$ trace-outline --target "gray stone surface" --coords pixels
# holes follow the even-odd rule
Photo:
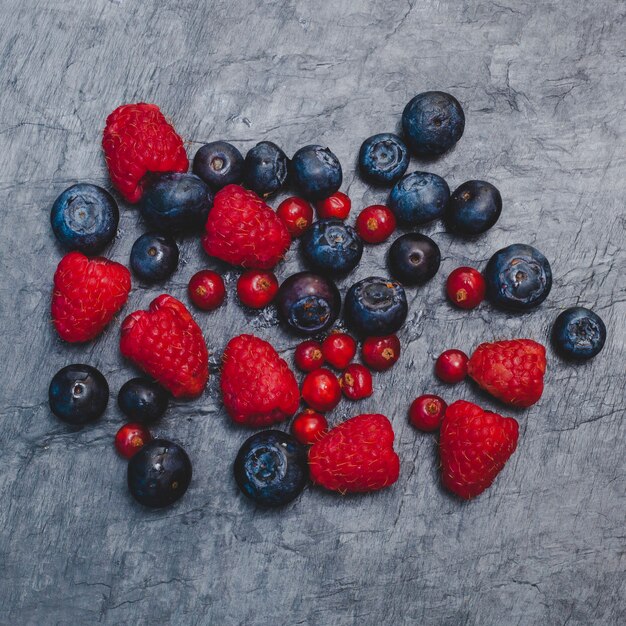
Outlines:
[[[0,365],[0,622],[7,624],[307,624],[330,626],[358,624],[625,624],[624,491],[625,156],[626,4],[616,1],[577,2],[410,0],[267,1],[0,0],[0,267],[2,354]],[[359,143],[372,133],[397,129],[403,105],[417,92],[435,88],[451,91],[463,104],[467,117],[466,133],[455,150],[435,163],[410,165],[442,174],[453,188],[469,178],[485,178],[501,188],[505,211],[495,228],[474,242],[454,239],[437,223],[423,229],[442,246],[442,271],[427,287],[410,291],[410,317],[401,334],[405,354],[392,372],[375,377],[376,395],[354,407],[345,402],[329,417],[334,424],[357,412],[383,411],[393,420],[402,467],[396,486],[375,495],[343,498],[311,488],[283,511],[256,510],[236,491],[230,464],[248,432],[232,427],[219,403],[216,374],[199,401],[175,404],[156,431],[184,444],[194,463],[194,481],[185,498],[172,508],[156,512],[139,508],[125,491],[125,463],[115,455],[111,440],[122,419],[115,402],[116,391],[135,372],[118,354],[119,319],[97,340],[78,348],[62,344],[48,319],[52,274],[61,254],[48,225],[49,207],[57,194],[77,180],[109,185],[99,144],[106,114],[122,102],[144,100],[158,103],[188,142],[190,156],[203,141],[224,138],[245,150],[261,139],[274,140],[290,154],[308,142],[328,144],[341,159],[355,210],[386,199],[385,191],[368,189],[354,173]],[[610,334],[603,354],[585,366],[566,365],[550,351],[545,395],[535,407],[514,413],[521,425],[520,447],[491,490],[472,503],[460,503],[439,487],[435,437],[420,435],[406,424],[406,407],[415,396],[428,390],[502,409],[467,385],[445,389],[434,380],[431,364],[441,349],[455,346],[469,351],[481,340],[527,336],[544,342],[557,312],[573,304],[591,305],[605,320]],[[487,304],[468,314],[451,309],[443,297],[444,276],[458,264],[483,266],[493,251],[514,241],[535,244],[551,261],[556,281],[549,299],[535,312],[516,316],[496,313]],[[106,373],[113,392],[108,412],[97,425],[74,431],[53,418],[47,406],[47,383],[59,367],[84,360]],[[251,329],[290,357],[295,341],[280,330],[273,314],[244,314],[234,297],[235,272],[228,272],[229,305],[214,314],[197,314],[216,365],[228,337]],[[182,243],[183,266],[163,289],[185,300],[186,282],[197,269],[213,266],[194,237]],[[106,254],[124,263],[141,228],[135,209],[123,205],[119,236]],[[384,273],[384,246],[367,249],[364,261],[342,286],[367,275]],[[159,291],[136,283],[124,313],[146,306]],[[282,279],[300,267],[295,249],[277,272]]]

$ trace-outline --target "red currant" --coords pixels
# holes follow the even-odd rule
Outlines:
[[[284,223],[292,237],[299,237],[311,224],[313,220],[313,210],[310,204],[304,200],[294,196],[286,199],[277,207],[277,215]]]
[[[351,199],[345,194],[338,191],[327,198],[317,203],[316,204],[318,218],[322,219],[329,218],[334,218],[343,220],[347,218],[350,212],[351,206]]]
[[[115,439],[115,446],[120,455],[127,459],[129,459],[144,445],[152,439],[150,432],[143,424],[135,423],[127,423],[120,428],[116,434]]]
[[[354,357],[356,353],[357,346],[356,342],[350,335],[340,332],[336,332],[329,335],[322,343],[322,353],[326,362],[335,368],[341,370],[347,367]]]
[[[323,366],[324,360],[321,344],[313,340],[307,340],[297,345],[294,356],[296,366],[302,371],[306,372],[310,372]]]
[[[221,276],[216,272],[209,270],[203,270],[196,273],[190,280],[188,287],[188,292],[190,299],[194,305],[201,309],[209,311],[217,308],[223,303],[226,295],[226,291],[224,282]]]
[[[341,388],[336,376],[331,372],[323,367],[307,374],[303,382],[302,389],[302,396],[304,400],[310,407],[316,411],[324,412],[332,410],[338,404],[341,397]]]
[[[416,428],[423,431],[430,432],[437,430],[440,426],[443,420],[447,406],[446,402],[438,396],[429,394],[425,394],[415,399],[411,405],[409,411],[409,419],[411,424]]]
[[[448,277],[446,287],[448,296],[452,303],[458,307],[464,309],[472,309],[479,305],[485,297],[486,289],[486,282],[482,274],[476,269],[469,267],[459,267],[452,272]]]
[[[369,370],[362,365],[354,363],[348,366],[343,373],[340,380],[340,385],[345,396],[351,400],[359,400],[371,396],[373,392],[372,376]]]
[[[462,381],[467,375],[468,367],[468,357],[463,351],[452,349],[443,352],[438,358],[435,365],[435,373],[444,383],[455,384]]]
[[[356,230],[359,235],[365,242],[373,244],[380,243],[388,239],[396,227],[396,220],[392,211],[384,205],[373,205],[363,209],[357,218],[356,223]]]
[[[328,431],[328,424],[326,418],[321,414],[306,408],[303,412],[297,415],[291,425],[291,431],[293,435],[298,441],[304,445],[311,445],[321,438]]]
[[[271,272],[259,270],[248,270],[239,277],[237,284],[237,293],[241,303],[248,307],[255,309],[259,309],[268,305],[274,298],[278,292],[279,286],[276,276]]]
[[[400,341],[396,335],[378,337],[367,337],[363,343],[361,354],[364,362],[369,368],[375,371],[383,371],[388,369],[394,365],[398,360],[400,356]]]

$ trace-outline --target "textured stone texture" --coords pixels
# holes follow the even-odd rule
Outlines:
[[[626,5],[619,1],[576,2],[412,0],[260,1],[0,0],[0,158],[1,232],[0,493],[0,622],[8,624],[306,624],[333,626],[356,624],[622,624],[626,622],[624,560],[624,350],[626,313],[624,231],[626,137],[624,113]],[[125,463],[115,455],[111,440],[122,419],[114,401],[118,388],[134,371],[118,354],[119,323],[85,347],[67,347],[55,336],[49,318],[50,280],[61,253],[48,226],[49,206],[58,193],[77,180],[108,184],[98,143],[106,115],[121,102],[144,100],[158,103],[188,142],[190,156],[203,141],[224,138],[245,150],[264,138],[277,142],[290,154],[311,141],[331,146],[344,164],[345,184],[356,208],[385,200],[386,191],[367,188],[354,173],[359,143],[370,134],[397,129],[404,104],[417,92],[434,88],[451,91],[463,104],[467,117],[466,133],[455,150],[435,163],[410,165],[444,175],[452,188],[471,177],[491,180],[502,190],[504,212],[496,227],[475,241],[455,240],[438,223],[423,229],[442,246],[442,271],[427,287],[410,291],[411,317],[401,333],[405,353],[394,371],[375,377],[376,395],[356,406],[344,402],[330,417],[333,424],[360,411],[385,411],[393,421],[402,462],[401,479],[392,489],[372,496],[343,498],[311,489],[283,512],[255,510],[237,491],[229,466],[247,432],[230,425],[218,400],[216,375],[200,401],[175,404],[156,431],[183,443],[194,463],[194,480],[186,497],[171,509],[154,512],[137,507],[125,490]],[[496,410],[502,408],[464,384],[448,390],[434,380],[431,363],[442,349],[455,346],[470,351],[480,340],[526,336],[544,341],[557,312],[573,304],[591,305],[605,320],[610,334],[603,354],[585,366],[565,365],[550,351],[546,395],[536,407],[515,413],[522,425],[519,449],[492,489],[473,503],[460,503],[439,487],[435,437],[417,434],[405,421],[409,400],[425,390],[475,400]],[[452,309],[443,299],[443,279],[457,264],[483,265],[495,249],[517,241],[535,244],[551,260],[556,282],[548,301],[535,312],[519,315],[496,313],[486,305],[469,314]],[[47,407],[47,382],[61,365],[83,361],[99,367],[109,378],[113,395],[107,415],[96,425],[75,431],[54,420]],[[273,313],[243,313],[234,296],[235,272],[229,272],[229,303],[217,313],[197,315],[216,363],[229,336],[252,329],[290,357],[295,340],[278,329]],[[163,289],[184,300],[187,280],[200,267],[214,267],[194,237],[182,243],[183,266]],[[135,210],[124,206],[119,236],[107,255],[124,263],[141,226]],[[384,246],[367,249],[364,262],[345,282],[384,272]],[[158,292],[136,283],[125,312],[147,305]],[[281,279],[300,267],[295,249],[278,272]]]

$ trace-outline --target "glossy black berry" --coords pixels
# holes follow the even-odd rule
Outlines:
[[[76,425],[81,425],[98,419],[104,412],[108,403],[109,393],[108,383],[102,373],[94,367],[83,364],[73,364],[63,368],[56,373],[49,386],[49,403],[51,411],[60,419],[65,422]]]
[[[450,194],[449,187],[444,179],[434,174],[425,172],[413,172],[401,178],[394,186],[389,196],[387,205],[394,213],[398,222],[406,226],[417,226],[442,217]]]
[[[396,239],[390,247],[388,254],[389,271],[394,278],[406,286],[421,285],[433,278],[439,269],[441,258],[440,250],[436,243],[428,237],[419,233],[408,233]]]
[[[303,234],[301,241],[301,250],[308,265],[315,271],[322,274],[337,275],[344,275],[354,269],[361,259],[363,251],[363,242],[354,229],[343,221],[338,219],[324,219],[316,222]]]
[[[193,173],[199,177],[215,191],[220,189],[229,184],[238,184],[242,181],[244,173],[244,158],[236,147],[226,141],[216,141],[205,144],[196,152],[193,162]]]
[[[147,282],[157,282],[165,280],[177,270],[179,259],[179,249],[174,239],[168,235],[155,233],[146,233],[136,240],[131,250],[130,263],[133,272],[141,279]]]
[[[167,409],[169,401],[168,394],[162,387],[152,380],[145,378],[137,377],[126,382],[120,389],[118,396],[118,405],[122,412],[128,417],[130,421],[148,424],[152,423],[161,418]]]
[[[606,328],[602,319],[595,312],[583,307],[572,307],[562,312],[555,320],[552,331],[552,340],[557,351],[566,358],[577,360],[586,360],[595,357],[602,349],[606,340]]]
[[[323,200],[339,190],[342,182],[342,169],[339,160],[330,149],[317,145],[309,145],[299,149],[294,155],[291,164],[292,177],[301,195],[309,201]]]
[[[277,430],[268,430],[252,435],[241,447],[234,462],[234,474],[236,482],[242,492],[255,503],[265,506],[279,506],[289,503],[299,495],[307,484],[309,474],[306,448],[295,440],[292,436]]]
[[[381,133],[370,137],[363,142],[359,154],[359,165],[361,173],[366,180],[377,185],[388,185],[392,184],[404,175],[409,163],[409,157],[408,150],[405,144],[397,135],[390,133]]]
[[[446,208],[446,223],[452,232],[463,235],[475,235],[485,232],[495,224],[500,216],[502,209],[502,200],[501,195],[497,188],[489,182],[477,180],[472,180],[464,183],[453,192],[448,201]]]
[[[246,186],[264,198],[276,192],[285,184],[288,174],[288,159],[285,153],[276,144],[264,140],[249,150],[245,158],[244,179]]]

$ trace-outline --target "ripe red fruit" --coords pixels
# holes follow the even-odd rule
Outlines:
[[[350,212],[351,206],[351,200],[346,194],[338,191],[327,198],[317,203],[316,204],[317,214],[319,219],[334,218],[343,220],[347,218]]]
[[[323,367],[310,372],[305,378],[302,387],[302,397],[309,406],[316,411],[325,412],[332,410],[339,403],[341,396],[341,388],[337,377],[331,372]]]
[[[399,476],[400,463],[399,458],[393,449],[394,433],[388,418],[379,414],[364,414],[352,418],[333,428],[309,449],[309,468],[312,481],[328,489],[343,493],[369,492],[387,487],[396,482]]]
[[[484,411],[481,407],[467,401],[456,401],[447,408],[440,432],[440,450],[443,485],[461,498],[469,499],[478,495],[490,486],[517,447],[519,425],[512,417],[504,417],[489,411]]]
[[[241,303],[250,308],[259,309],[265,307],[273,300],[277,293],[279,288],[278,280],[272,272],[257,270],[250,270],[243,273],[239,278],[237,284],[237,293]]]
[[[498,399],[518,407],[528,407],[540,400],[543,390],[543,379],[546,369],[545,347],[531,339],[518,339],[479,344],[468,363],[468,373],[480,387]]]
[[[301,371],[310,372],[323,366],[324,360],[321,344],[313,340],[306,340],[299,344],[296,348],[294,356],[295,364]]]
[[[380,337],[370,337],[366,338],[362,345],[361,354],[364,363],[371,369],[375,371],[383,371],[388,369],[394,365],[398,360],[400,356],[400,341],[396,335],[389,335]]]
[[[322,343],[322,353],[326,362],[333,367],[340,370],[345,369],[355,356],[357,347],[356,341],[349,334],[338,332],[330,334]]]
[[[54,276],[54,286],[51,305],[51,314],[54,325],[60,337],[69,342],[85,342],[98,336],[127,301],[131,286],[130,272],[125,266],[101,257],[89,259],[80,252],[70,252],[63,257],[59,263]]]
[[[311,224],[313,220],[313,210],[310,204],[304,200],[294,196],[286,199],[277,207],[277,215],[284,223],[291,236],[294,238],[300,237]]]
[[[450,384],[455,384],[462,381],[467,375],[468,371],[468,357],[464,352],[454,349],[442,352],[435,363],[435,374],[444,382]]]
[[[114,110],[107,118],[102,141],[105,158],[112,184],[128,202],[135,203],[142,198],[144,178],[147,173],[184,172],[188,170],[188,160],[182,140],[157,106],[153,104],[138,103],[123,105]]]
[[[226,294],[225,284],[221,276],[216,272],[209,270],[201,270],[195,274],[190,280],[188,286],[188,295],[193,304],[200,309],[208,311],[213,310],[220,306],[224,301]]]
[[[447,294],[452,303],[456,306],[463,309],[471,309],[476,307],[484,300],[486,291],[486,281],[479,271],[470,267],[459,267],[451,272],[447,279],[446,288]]]
[[[409,419],[411,424],[416,428],[423,431],[430,432],[437,430],[440,426],[444,417],[447,405],[443,399],[436,395],[426,394],[415,399],[411,405],[409,411]]]
[[[348,366],[344,371],[340,379],[340,384],[343,392],[346,397],[351,400],[359,400],[371,396],[373,392],[372,380],[372,376],[369,370],[362,365],[354,363]]]
[[[374,244],[383,242],[388,239],[396,227],[396,220],[392,211],[387,207],[383,205],[374,205],[364,208],[356,219],[356,231],[363,240],[368,243]]]
[[[137,423],[127,423],[119,429],[115,436],[115,446],[119,454],[129,460],[144,445],[152,439],[150,432],[143,424]]]
[[[296,416],[291,426],[291,431],[293,435],[298,441],[304,445],[311,445],[321,438],[328,431],[328,424],[326,418],[319,413],[315,412],[310,409],[307,409]]]

